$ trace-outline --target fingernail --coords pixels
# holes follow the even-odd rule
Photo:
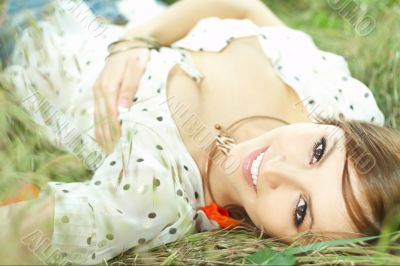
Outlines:
[[[128,108],[130,105],[129,101],[126,99],[120,99],[118,103],[119,106],[121,107]]]

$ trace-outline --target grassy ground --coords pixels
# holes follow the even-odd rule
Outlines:
[[[312,35],[317,44],[323,49],[341,54],[347,58],[353,75],[364,82],[370,87],[386,117],[386,126],[400,128],[400,74],[400,2],[396,0],[329,1],[293,0],[288,1],[268,0],[267,5],[282,18],[289,26],[303,30]],[[108,263],[129,264],[242,264],[247,262],[279,264],[380,264],[389,265],[400,264],[400,248],[399,244],[400,231],[396,231],[400,222],[400,218],[388,222],[380,238],[374,246],[359,242],[347,243],[342,241],[311,246],[300,250],[280,244],[270,239],[259,239],[251,232],[244,230],[209,232],[189,236],[181,241],[156,249],[148,253],[136,254],[132,251],[124,254]],[[41,185],[51,180],[72,181],[87,179],[91,175],[76,158],[53,147],[37,133],[37,129],[27,114],[20,109],[11,95],[12,88],[0,88],[0,198],[6,196],[22,183],[29,182]],[[366,36],[357,23],[347,12],[353,11],[357,8],[365,9],[368,16],[376,21],[376,27]],[[338,5],[351,2],[351,7],[338,9]],[[262,250],[249,261],[249,256],[260,250]]]

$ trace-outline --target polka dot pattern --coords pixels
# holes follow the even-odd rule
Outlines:
[[[154,180],[153,178],[153,186],[155,187],[159,187],[161,183],[159,179],[155,178]]]
[[[69,223],[69,217],[68,216],[64,216],[61,218],[61,222],[64,223]]]
[[[123,244],[125,248],[131,248],[133,239],[135,245],[146,245],[163,233],[177,239],[186,232],[193,229],[184,227],[181,229],[180,224],[194,226],[193,217],[195,208],[202,205],[201,184],[201,178],[189,156],[173,157],[172,154],[184,154],[184,146],[176,146],[180,138],[172,131],[170,115],[156,105],[146,103],[150,96],[165,100],[166,95],[162,93],[165,88],[166,80],[160,80],[160,73],[156,71],[148,74],[143,82],[148,82],[154,84],[154,89],[147,89],[147,95],[141,94],[140,87],[134,99],[135,104],[131,108],[132,114],[123,116],[122,110],[118,121],[121,126],[121,138],[125,141],[123,145],[117,146],[119,150],[108,155],[105,162],[99,165],[90,181],[67,185],[61,182],[54,183],[54,187],[58,187],[58,192],[63,195],[63,200],[56,204],[57,211],[57,220],[60,227],[55,227],[56,232],[62,232],[61,225],[65,228],[66,232],[79,232],[83,234],[81,238],[75,237],[65,238],[64,244],[68,246],[83,246],[90,247],[91,252],[85,255],[91,264],[103,262],[103,257],[110,255],[106,250],[112,250],[117,245]],[[72,114],[76,114],[77,119],[85,119],[92,118],[90,109],[81,104]],[[76,85],[76,90],[83,98],[90,89],[87,84]],[[170,212],[175,212],[174,220],[166,226],[165,221]],[[137,117],[146,119],[142,126],[134,124]],[[91,65],[97,64],[96,60],[86,58],[83,65],[89,60]],[[183,64],[187,65],[188,55],[182,55]],[[80,142],[84,147],[88,142],[81,137]],[[136,220],[140,226],[130,224],[131,220]],[[194,202],[197,197],[197,206],[192,206],[189,202]],[[186,187],[190,190],[190,194],[185,192]],[[88,260],[77,264],[87,264]],[[169,64],[169,60],[165,60],[165,64]],[[67,209],[65,204],[71,204]],[[91,123],[85,122],[85,126]]]
[[[156,148],[159,150],[163,150],[163,147],[160,145],[156,145]]]
[[[116,147],[94,171],[90,181],[84,182],[52,184],[51,188],[60,196],[55,206],[56,223],[55,232],[62,233],[64,228],[66,232],[80,233],[79,237],[68,237],[60,240],[60,245],[79,247],[90,247],[90,251],[83,255],[86,260],[76,264],[84,265],[102,263],[104,258],[109,259],[114,256],[117,245],[126,249],[139,245],[144,245],[163,240],[157,236],[163,235],[170,240],[178,239],[196,226],[198,230],[206,219],[197,209],[204,204],[204,198],[200,174],[195,163],[181,141],[167,107],[158,104],[166,101],[166,87],[168,74],[174,65],[178,64],[187,75],[196,82],[202,79],[202,74],[191,61],[190,53],[165,48],[159,52],[151,51],[150,59],[133,99],[132,107],[127,110],[120,110],[118,119],[121,125],[121,137]],[[331,108],[336,115],[340,110],[348,118],[364,109],[363,102],[373,107],[373,95],[367,90],[352,89],[357,85],[345,69],[330,70],[329,82],[319,83],[318,90],[308,90],[302,86],[312,84],[313,76],[304,76],[305,71],[320,78],[325,69],[331,68],[339,60],[330,54],[317,50],[312,60],[300,60],[300,56],[308,54],[310,45],[301,50],[305,53],[298,53],[299,47],[305,45],[305,38],[289,29],[275,29],[288,34],[283,37],[284,43],[277,43],[279,32],[274,33],[272,27],[254,28],[250,21],[222,20],[215,18],[207,18],[196,25],[197,31],[184,38],[189,41],[191,50],[207,52],[217,52],[241,37],[240,32],[252,32],[248,36],[257,35],[261,45],[265,48],[266,56],[282,79],[306,96],[306,106]],[[55,84],[65,84],[66,89],[52,88],[45,82],[31,85],[55,95],[60,90],[55,104],[67,114],[75,128],[89,128],[93,123],[93,104],[85,99],[90,99],[91,87],[98,75],[87,70],[104,64],[104,53],[108,45],[123,33],[112,29],[94,42],[87,38],[87,28],[78,33],[88,44],[82,43],[82,48],[74,51],[68,49],[61,54],[58,46],[44,42],[44,50],[58,60],[48,62],[38,56],[36,61],[41,64],[43,75]],[[44,31],[55,40],[55,44],[66,43],[77,38],[67,38],[69,29],[65,29],[64,38],[50,29],[54,26],[50,25]],[[371,111],[368,116],[362,117],[367,121],[381,121],[378,113]],[[66,70],[66,77],[61,77],[56,73],[58,69]],[[295,44],[296,50],[293,54],[284,52]],[[325,95],[329,105],[321,101],[321,95]],[[274,53],[281,54],[281,58],[274,58]],[[29,56],[35,54],[34,50],[28,50]],[[19,78],[20,72],[16,71],[15,78]],[[32,65],[24,60],[22,65]],[[222,31],[215,35],[216,28]],[[357,97],[351,94],[358,90]],[[207,26],[213,23],[219,27]],[[175,45],[185,44],[180,41]],[[86,138],[82,146],[87,144]],[[317,65],[310,65],[315,61]],[[32,68],[37,68],[35,63]]]

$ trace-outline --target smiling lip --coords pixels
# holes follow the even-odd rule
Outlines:
[[[268,149],[268,146],[256,150],[248,154],[244,159],[242,169],[243,175],[245,178],[248,184],[256,191],[257,191],[256,187],[253,183],[251,173],[251,167],[252,163],[258,156],[260,154],[264,152]]]

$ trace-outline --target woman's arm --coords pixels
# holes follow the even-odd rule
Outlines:
[[[0,241],[1,245],[0,256],[0,264],[17,265],[27,264],[42,265],[46,265],[46,261],[49,261],[50,257],[54,251],[50,252],[49,246],[50,246],[53,229],[54,209],[54,198],[51,196],[32,200],[24,201],[3,206],[0,207]]]
[[[180,39],[186,35],[200,19],[207,17],[231,18],[242,19],[246,18],[251,20],[256,24],[261,26],[284,25],[260,0],[181,0],[170,7],[160,15],[141,25],[128,30],[122,38],[128,38],[134,36],[154,37],[161,45],[169,45]],[[106,152],[111,152],[120,134],[120,126],[118,122],[118,116],[117,105],[128,108],[131,106],[133,97],[136,93],[138,83],[144,71],[148,58],[148,49],[144,49],[131,50],[112,56],[105,66],[102,72],[94,84],[93,88],[95,101],[96,139]],[[123,49],[132,45],[132,43],[120,43],[112,48]],[[126,73],[132,73],[127,76]]]
[[[261,26],[282,25],[283,23],[279,18],[274,15],[268,7],[259,0],[181,0],[173,5],[160,15],[141,25],[126,32],[125,37],[137,35],[151,36],[155,38],[163,45],[169,45],[180,39],[186,35],[200,19],[207,17],[234,18],[239,19],[250,19],[256,24]]]

